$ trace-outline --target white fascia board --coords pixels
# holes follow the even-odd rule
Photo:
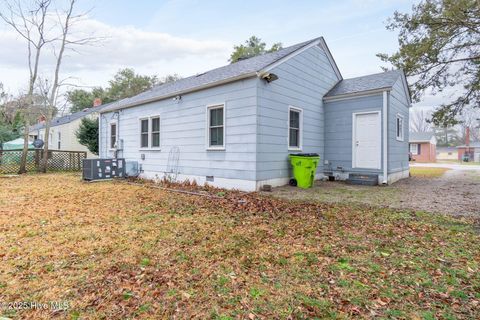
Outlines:
[[[330,63],[336,74],[339,81],[343,79],[343,78],[339,69],[323,37],[320,38],[321,42],[320,43],[325,52]]]
[[[333,96],[328,97],[324,97],[323,100],[327,102],[330,101],[335,101],[340,100],[349,99],[366,96],[383,94],[384,91],[390,91],[392,87],[385,87],[387,88],[383,88],[371,90],[362,91],[353,93],[344,94]]]
[[[409,90],[407,79],[406,81],[406,76],[403,70],[401,70],[402,75],[401,75],[404,91],[406,95],[409,102],[409,107],[412,107],[412,101],[410,93],[410,88]]]
[[[307,50],[311,48],[316,46],[320,46],[325,53],[339,81],[343,79],[343,78],[333,57],[323,37],[320,38],[301,48],[280,59],[266,67],[257,73],[259,77],[267,73],[271,70],[289,60]]]
[[[260,77],[276,67],[280,65],[294,57],[307,50],[311,48],[320,44],[320,39],[314,41],[309,44],[302,47],[271,64],[264,68],[256,74]]]

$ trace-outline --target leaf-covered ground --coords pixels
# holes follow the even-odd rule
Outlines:
[[[59,302],[65,308],[38,308],[10,309],[1,304],[0,315],[11,318],[40,319],[62,318],[83,319],[176,318],[249,319],[356,318],[480,319],[480,237],[469,221],[435,215],[351,205],[317,204],[274,199],[258,195],[211,190],[213,198],[177,193],[119,182],[83,183],[77,175],[52,174],[0,179],[0,303],[27,301],[38,303]]]

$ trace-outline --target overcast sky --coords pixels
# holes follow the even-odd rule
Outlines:
[[[233,46],[244,41],[253,34],[261,38],[269,45],[277,41],[287,46],[320,36],[324,37],[342,73],[345,78],[380,72],[381,61],[374,55],[381,52],[392,53],[398,48],[396,34],[385,29],[386,20],[396,11],[409,12],[413,2],[401,0],[295,1],[264,0],[260,1],[239,1],[173,0],[169,1],[149,0],[136,1],[128,0],[80,0],[78,11],[92,9],[87,19],[78,26],[77,32],[93,33],[106,38],[100,45],[80,49],[80,53],[71,52],[65,60],[62,77],[73,77],[68,82],[84,86],[106,86],[107,82],[118,69],[132,66],[138,73],[161,76],[176,73],[184,77],[227,64]],[[0,80],[12,94],[26,87],[28,76],[26,65],[26,44],[11,30],[2,23],[0,29]],[[48,77],[52,68],[51,59],[44,57],[41,72]],[[432,106],[441,102],[440,97],[426,97],[420,106]]]

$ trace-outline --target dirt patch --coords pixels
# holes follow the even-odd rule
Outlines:
[[[314,188],[306,190],[287,186],[274,189],[273,195],[290,199],[298,199],[331,203],[362,203],[375,206],[419,210],[436,213],[443,213],[459,216],[468,215],[480,218],[480,171],[447,170],[441,177],[413,177],[402,180],[390,186],[353,186],[340,182],[317,182]]]

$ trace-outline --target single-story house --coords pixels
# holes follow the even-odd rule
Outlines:
[[[100,110],[108,105],[101,105],[101,102],[94,102],[94,106],[68,115],[52,119],[49,134],[49,149],[54,150],[77,151],[87,152],[87,158],[95,158],[97,156],[90,152],[86,146],[80,144],[76,136],[76,133],[79,128],[82,119],[86,117],[93,119],[98,117]],[[39,139],[44,140],[45,136],[45,121],[39,121],[38,123],[30,127],[29,136],[31,140]]]
[[[468,155],[469,161],[474,162],[480,162],[480,142],[471,142],[467,145],[462,145],[457,147],[458,153],[458,160],[462,161],[464,157],[464,155]]]
[[[456,147],[438,147],[436,148],[437,152],[437,157],[436,155],[437,160],[457,160],[458,158],[458,151]]]
[[[369,173],[377,176],[380,183],[390,183],[409,176],[408,147],[408,132],[410,96],[405,76],[402,71],[390,71],[349,79],[343,78],[323,38],[319,37],[278,51],[250,58],[170,83],[158,86],[136,96],[115,102],[100,111],[100,126],[99,149],[101,158],[119,157],[138,162],[141,176],[147,178],[164,178],[174,171],[178,180],[194,180],[198,183],[250,191],[258,190],[264,185],[277,186],[287,184],[292,175],[288,155],[294,153],[318,153],[321,159],[315,177],[331,176],[344,180],[352,173]]]
[[[409,149],[412,156],[412,160],[419,162],[436,162],[436,146],[437,142],[434,132],[410,132],[409,137]]]

